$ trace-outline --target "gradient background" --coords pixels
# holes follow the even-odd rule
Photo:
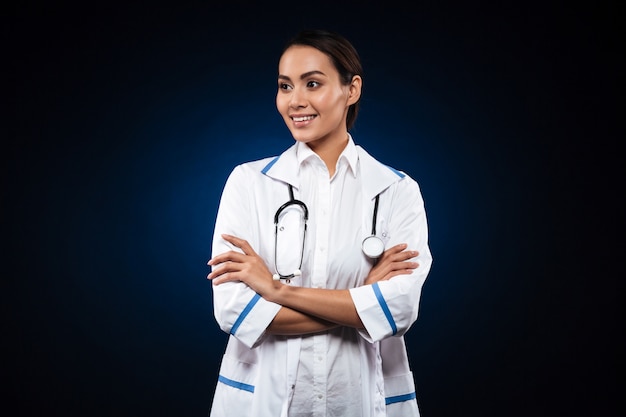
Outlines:
[[[1,217],[4,404],[18,406],[11,416],[205,416],[208,412],[226,339],[212,316],[211,287],[205,279],[217,204],[225,179],[235,164],[279,153],[293,142],[274,106],[276,66],[283,43],[300,28],[321,27],[339,31],[354,42],[365,66],[363,108],[353,132],[354,139],[384,163],[411,174],[420,184],[426,204],[434,264],[423,290],[420,317],[407,336],[423,416],[561,416],[624,415],[624,221],[623,150],[617,145],[624,140],[624,49],[616,34],[624,21],[624,7],[589,3],[581,7],[565,2],[414,2],[410,8],[399,2],[322,2],[255,5],[244,2],[100,3],[96,5],[57,2],[53,5],[25,1],[5,12],[4,99],[9,123],[3,124]]]

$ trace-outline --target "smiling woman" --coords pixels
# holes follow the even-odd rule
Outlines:
[[[352,129],[358,113],[363,81],[361,77],[363,70],[356,50],[342,51],[340,42],[330,43],[310,40],[301,44],[295,43],[284,51],[278,66],[278,91],[275,104],[296,141],[307,143],[317,153],[329,156],[338,153],[332,146],[325,152],[329,144],[333,143],[343,147],[346,130]],[[325,161],[332,177],[335,161]],[[332,140],[337,136],[341,140]]]
[[[211,416],[313,416],[340,415],[346,417],[383,416],[419,416],[413,377],[403,337],[417,318],[421,290],[431,265],[425,210],[418,184],[405,173],[380,163],[354,142],[349,130],[356,120],[362,85],[362,69],[357,52],[344,37],[327,31],[304,31],[287,44],[279,61],[276,105],[296,143],[281,154],[236,166],[225,184],[216,221],[209,277],[213,284],[215,317],[222,330],[231,335],[222,360]],[[362,241],[374,237],[381,242],[382,250],[375,254],[362,250]]]
[[[305,143],[323,159],[329,169],[329,174],[333,176],[336,159],[345,145],[346,129],[350,128],[347,118],[349,112],[351,125],[356,117],[356,106],[360,100],[362,82],[360,65],[353,65],[354,72],[344,69],[344,75],[340,74],[327,54],[311,46],[303,45],[295,45],[284,51],[279,63],[278,92],[276,98],[276,105],[286,124],[295,139],[299,142]]]

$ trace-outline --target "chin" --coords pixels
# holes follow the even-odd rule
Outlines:
[[[307,143],[316,140],[316,137],[313,136],[301,131],[291,131],[291,133],[294,139],[299,142]]]

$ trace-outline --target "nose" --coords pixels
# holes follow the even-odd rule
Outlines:
[[[291,93],[290,98],[289,104],[291,108],[299,108],[306,107],[307,104],[305,94],[304,92],[297,88],[294,88]]]

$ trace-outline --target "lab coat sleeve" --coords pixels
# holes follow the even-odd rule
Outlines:
[[[260,343],[267,328],[279,310],[281,305],[269,302],[261,297],[245,284],[240,282],[230,282],[217,285],[213,285],[213,299],[214,315],[218,324],[223,331],[232,335],[250,348]],[[231,250],[241,251],[224,240],[220,235],[229,234],[247,240],[255,251],[259,246],[258,230],[253,224],[255,209],[251,191],[255,185],[256,174],[244,166],[238,166],[233,170],[226,183],[221,198],[215,225],[212,247],[212,257]]]
[[[380,281],[372,285],[361,286],[350,290],[353,301],[364,326],[360,333],[365,339],[371,342],[379,341],[388,337],[404,335],[417,319],[421,290],[431,267],[432,259],[428,243],[428,229],[424,203],[418,184],[407,175],[386,193],[392,193],[392,213],[390,217],[387,232],[389,239],[386,246],[388,248],[401,243],[407,243],[410,250],[416,250],[420,253],[415,260],[420,266],[407,275],[400,275],[385,281]]]

